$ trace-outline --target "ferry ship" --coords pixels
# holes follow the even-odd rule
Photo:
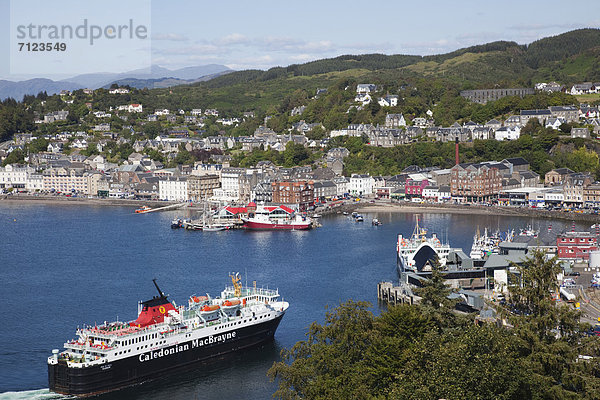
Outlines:
[[[431,269],[431,264],[436,259],[442,268],[446,265],[448,254],[453,250],[461,250],[451,248],[449,244],[445,244],[440,241],[435,233],[431,237],[427,237],[427,230],[419,226],[419,220],[417,216],[416,225],[411,237],[405,237],[401,234],[398,235],[397,250],[397,265],[399,275],[406,272],[418,272]]]
[[[64,343],[65,351],[53,350],[48,360],[48,377],[50,390],[57,393],[82,397],[91,396],[129,386],[163,376],[167,373],[190,368],[204,360],[261,344],[273,339],[276,329],[290,304],[280,299],[278,290],[242,286],[240,276],[230,275],[233,285],[222,291],[220,297],[213,299],[208,296],[191,296],[186,305],[176,306],[174,302],[170,302],[154,280],[158,295],[139,304],[138,315],[136,321],[104,323],[100,326],[89,326],[76,330],[77,338]]]

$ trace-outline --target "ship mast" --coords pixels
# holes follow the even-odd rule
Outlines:
[[[156,281],[156,278],[155,278],[152,280],[159,294],[159,297],[162,298],[166,297],[159,287]]]
[[[235,275],[231,274],[229,275],[232,281],[232,283],[234,287],[234,293],[236,297],[240,297],[241,295],[241,291],[242,287],[241,283],[241,279],[238,271]]]

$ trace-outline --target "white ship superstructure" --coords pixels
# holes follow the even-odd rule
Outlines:
[[[430,269],[433,262],[437,260],[442,268],[446,265],[448,254],[453,250],[461,250],[451,248],[449,244],[442,242],[435,233],[427,238],[427,230],[419,226],[419,221],[417,217],[415,229],[410,237],[405,237],[401,234],[398,235],[397,250],[398,272],[400,273],[413,271],[416,272]]]

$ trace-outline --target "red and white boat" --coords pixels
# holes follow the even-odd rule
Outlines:
[[[259,207],[249,218],[242,218],[242,220],[246,229],[255,230],[307,230],[312,228],[312,221],[309,217],[297,214],[287,207],[283,206],[276,207]]]

